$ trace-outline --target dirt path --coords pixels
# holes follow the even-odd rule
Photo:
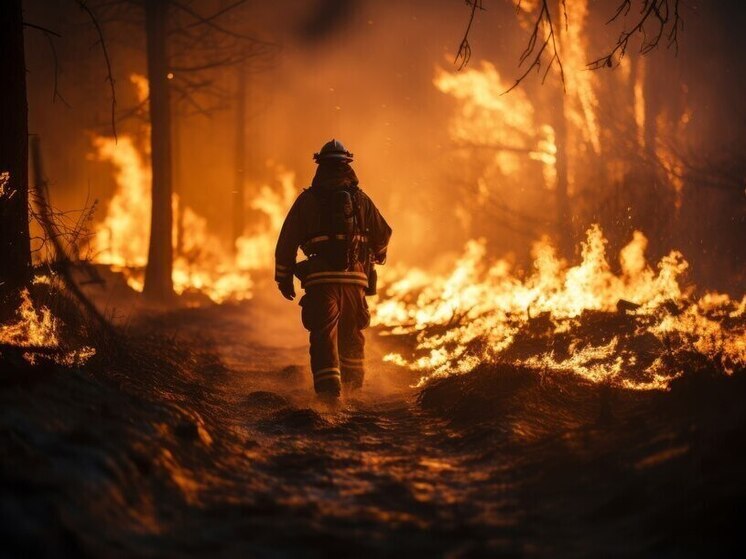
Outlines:
[[[268,290],[249,304],[189,311],[177,323],[182,334],[217,353],[226,370],[220,374],[195,377],[198,396],[186,402],[201,412],[213,443],[189,475],[195,484],[180,483],[189,506],[168,529],[176,541],[188,542],[188,549],[214,548],[229,555],[247,550],[259,555],[281,552],[308,555],[402,556],[419,555],[490,556],[508,554],[549,557],[562,556],[645,555],[661,545],[684,553],[698,545],[685,534],[710,530],[699,510],[712,495],[713,478],[729,485],[735,480],[727,465],[701,476],[700,457],[719,450],[693,436],[687,415],[681,418],[674,407],[658,415],[661,402],[653,395],[626,394],[612,407],[610,423],[598,422],[605,394],[569,379],[523,388],[523,381],[506,391],[504,401],[493,397],[500,384],[484,386],[491,398],[474,400],[471,416],[497,412],[503,416],[496,424],[451,423],[452,418],[429,415],[417,403],[411,374],[382,362],[385,346],[375,332],[368,332],[368,376],[364,392],[332,411],[315,401],[307,361],[307,335],[299,323],[299,308]],[[479,411],[488,401],[505,409]]]
[[[299,307],[271,294],[243,305],[180,312],[166,319],[178,324],[179,334],[216,353],[227,370],[220,374],[196,379],[200,401],[183,402],[200,414],[200,423],[210,444],[211,464],[180,464],[174,475],[185,495],[194,506],[169,528],[193,546],[223,546],[234,538],[225,531],[239,528],[253,533],[250,549],[311,553],[309,545],[325,552],[376,554],[383,552],[399,554],[461,546],[473,536],[505,548],[503,519],[494,515],[494,510],[511,505],[500,496],[488,501],[473,495],[489,486],[501,495],[500,483],[485,482],[488,471],[470,472],[469,455],[453,451],[458,443],[443,421],[422,415],[416,403],[412,375],[382,363],[384,350],[374,333],[368,333],[368,375],[364,391],[332,410],[315,400],[307,361],[307,334],[299,322]]]
[[[314,399],[308,367],[306,332],[300,326],[298,305],[285,302],[272,289],[258,290],[258,298],[243,304],[178,310],[132,325],[128,351],[149,344],[141,370],[106,370],[105,364],[34,378],[5,378],[0,397],[0,535],[10,556],[132,557],[423,556],[661,556],[696,556],[711,548],[706,537],[735,524],[745,497],[740,479],[744,460],[742,451],[746,421],[742,403],[745,382],[695,384],[670,395],[621,392],[613,397],[570,376],[544,378],[486,371],[471,378],[480,388],[461,399],[462,376],[429,390],[429,398],[445,404],[446,412],[429,413],[417,402],[412,375],[381,362],[387,346],[374,332],[368,332],[368,378],[363,392],[332,411]]]

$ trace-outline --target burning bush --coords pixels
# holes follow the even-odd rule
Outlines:
[[[746,366],[746,296],[740,303],[723,294],[707,293],[698,300],[693,298],[694,288],[681,286],[681,278],[688,265],[681,254],[675,251],[663,258],[653,270],[643,257],[647,241],[639,231],[619,255],[620,274],[614,273],[606,257],[604,236],[598,226],[592,226],[582,247],[582,262],[572,267],[558,257],[546,239],[534,245],[534,272],[523,278],[511,272],[507,261],[486,262],[484,241],[471,241],[448,275],[430,275],[420,270],[405,274],[389,273],[382,297],[374,306],[374,322],[388,334],[415,336],[417,349],[410,355],[391,353],[384,359],[423,372],[420,384],[437,377],[468,372],[483,363],[506,362],[554,373],[569,372],[594,383],[607,382],[633,389],[666,389],[670,382],[698,360],[706,360],[727,375]]]
[[[72,348],[61,342],[61,332],[64,326],[61,320],[53,315],[51,310],[47,306],[43,305],[36,309],[27,288],[21,292],[21,303],[16,312],[16,320],[0,325],[0,358],[8,355],[12,358],[13,354],[20,352],[24,360],[33,366],[39,360],[50,360],[60,365],[67,366],[79,366],[87,362],[96,352],[94,348],[85,345],[77,348]]]

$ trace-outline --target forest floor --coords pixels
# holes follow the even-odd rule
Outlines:
[[[746,433],[746,378],[697,379],[677,384],[669,393],[612,391],[567,378],[547,381],[524,371],[476,371],[468,381],[448,380],[422,392],[413,388],[414,375],[380,360],[391,340],[368,332],[368,374],[364,391],[331,410],[314,399],[307,361],[307,337],[299,321],[299,307],[281,299],[269,285],[249,302],[118,317],[128,324],[133,365],[107,369],[100,365],[24,378],[0,377],[0,536],[7,556],[146,557],[219,556],[496,556],[556,557],[725,556],[743,541],[740,519],[746,511],[745,455]],[[154,351],[160,356],[154,363],[140,358]]]

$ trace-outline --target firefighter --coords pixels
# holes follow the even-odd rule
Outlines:
[[[385,263],[391,229],[369,197],[359,188],[357,176],[351,166],[353,155],[338,141],[332,138],[313,156],[318,166],[311,186],[300,194],[288,213],[280,233],[276,248],[275,279],[283,296],[291,301],[295,296],[293,280],[297,275],[305,292],[300,301],[303,325],[310,333],[310,354],[315,392],[323,397],[335,399],[340,396],[343,385],[347,391],[362,388],[364,373],[364,330],[369,324],[370,317],[365,296],[375,292],[375,265]],[[300,246],[307,259],[296,263],[297,250]]]

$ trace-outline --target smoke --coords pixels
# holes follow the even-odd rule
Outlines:
[[[471,38],[474,58],[465,72],[457,73],[452,61],[469,15],[463,2],[412,0],[396,1],[288,0],[280,8],[269,3],[248,3],[240,24],[283,46],[271,69],[247,65],[246,190],[248,229],[265,227],[267,220],[249,207],[264,185],[283,186],[275,178],[278,164],[296,175],[298,187],[308,186],[315,170],[311,155],[334,136],[356,154],[355,168],[363,189],[371,195],[396,230],[390,259],[428,265],[447,251],[459,251],[468,238],[486,236],[493,253],[513,252],[526,263],[535,233],[550,232],[543,224],[553,220],[549,165],[524,161],[515,173],[509,165],[521,152],[495,154],[484,148],[465,150],[451,135],[453,119],[465,109],[459,99],[437,88],[433,81],[444,73],[462,76],[491,64],[506,84],[519,75],[518,60],[528,38],[509,1],[493,0],[478,17]],[[743,185],[734,195],[718,182],[714,188],[698,186],[711,177],[690,178],[688,168],[678,163],[687,156],[658,148],[668,164],[665,168],[644,166],[643,158],[656,153],[655,135],[664,132],[679,139],[697,139],[696,154],[708,154],[699,147],[722,140],[736,156],[744,142],[742,116],[733,114],[734,103],[717,101],[739,99],[746,88],[735,31],[739,18],[726,18],[723,11],[702,6],[696,14],[689,12],[678,58],[663,50],[645,59],[643,71],[634,52],[620,69],[578,76],[568,82],[568,97],[582,90],[583,96],[565,102],[572,131],[563,135],[552,120],[564,110],[552,73],[544,86],[535,78],[501,99],[508,111],[524,97],[533,104],[533,140],[519,146],[546,160],[553,154],[537,143],[550,144],[549,124],[558,142],[567,136],[579,143],[569,167],[574,178],[573,223],[578,233],[592,222],[601,222],[614,250],[637,228],[649,236],[653,258],[678,247],[691,257],[694,270],[702,270],[697,258],[725,259],[725,264],[713,265],[710,283],[743,271]],[[86,198],[107,202],[115,191],[112,168],[87,157],[92,151],[90,131],[107,134],[108,108],[99,56],[88,47],[95,40],[67,10],[38,0],[28,2],[29,19],[59,31],[64,39],[56,41],[61,68],[58,84],[72,108],[49,103],[55,77],[46,38],[28,35],[31,130],[41,136],[51,182],[53,201],[63,208],[80,208]],[[216,70],[214,87],[222,96],[222,109],[205,115],[187,114],[179,97],[174,127],[175,189],[188,207],[198,208],[212,232],[229,245],[235,170],[237,69]],[[145,72],[142,39],[135,17],[106,20],[120,102],[122,135],[142,136],[142,124],[130,112],[138,102],[126,76]],[[593,55],[615,38],[604,24],[610,2],[591,3],[578,26],[569,25],[577,49],[584,40]],[[712,183],[744,175],[726,161],[718,165]],[[568,69],[581,67],[587,53],[573,51]],[[675,195],[684,198],[679,212],[670,204]],[[568,2],[569,16],[576,15],[576,2]],[[666,184],[681,179],[676,193]],[[689,113],[685,130],[676,126]],[[713,246],[705,255],[702,243]]]
[[[352,16],[360,6],[360,2],[356,0],[318,0],[312,10],[300,23],[297,28],[297,34],[300,39],[310,45],[320,43],[348,25]]]

